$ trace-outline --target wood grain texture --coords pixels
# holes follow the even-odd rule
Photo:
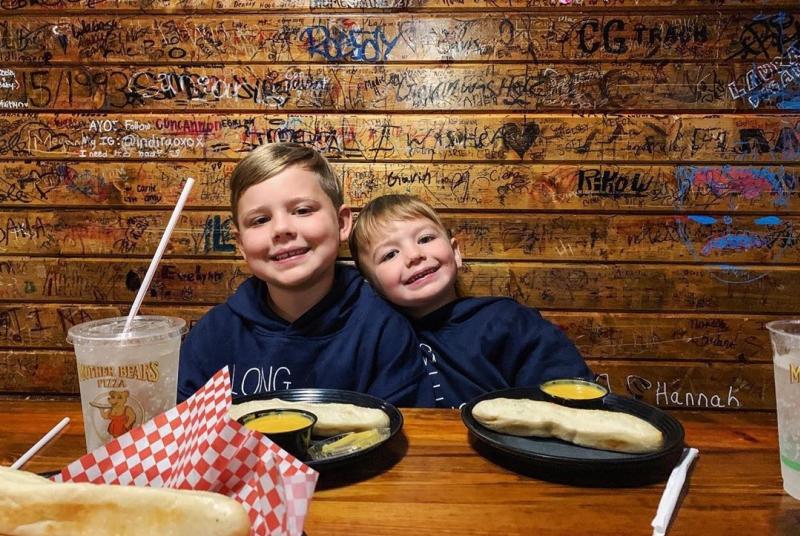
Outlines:
[[[502,14],[490,12],[483,14],[466,13],[458,18],[405,13],[365,15],[361,14],[305,16],[299,15],[242,15],[233,20],[214,14],[198,18],[184,15],[82,16],[72,21],[54,16],[13,17],[3,23],[0,59],[7,64],[42,62],[174,63],[337,62],[370,63],[421,61],[559,61],[568,60],[621,61],[644,60],[749,60],[762,56],[768,60],[780,55],[797,39],[799,21],[792,12],[714,12],[687,16],[672,13],[648,14],[531,15],[518,13]]]
[[[238,65],[182,67],[162,66],[138,66],[38,68],[16,68],[6,70],[7,87],[0,91],[0,98],[27,110],[147,111],[206,110],[281,110],[294,112],[321,109],[340,112],[450,110],[469,112],[518,110],[541,111],[559,111],[568,108],[584,111],[649,110],[659,112],[666,109],[730,111],[749,108],[749,104],[727,88],[731,84],[746,86],[745,74],[750,67],[725,64],[642,64],[625,67],[610,63],[571,65],[570,64],[520,64],[462,65]],[[776,110],[776,100],[767,100],[759,106],[760,110]]]
[[[629,161],[682,163],[687,160],[725,164],[731,161],[762,163],[784,158],[793,163],[792,156],[800,153],[800,114],[738,116],[734,115],[597,115],[583,116],[555,114],[534,117],[516,114],[463,116],[431,115],[276,115],[230,114],[222,118],[204,115],[177,114],[166,117],[150,116],[47,114],[30,115],[13,113],[0,118],[0,156],[1,160],[30,158],[165,159],[237,159],[266,142],[293,142],[311,145],[329,157],[371,161],[396,160],[425,161],[429,160],[458,161],[470,160],[552,162]]]
[[[716,165],[584,164],[533,164],[413,163],[366,163],[334,161],[333,166],[341,179],[346,203],[359,209],[374,196],[393,193],[406,193],[419,196],[437,209],[447,211],[510,210],[623,213],[633,211],[687,212],[696,213],[734,211],[740,214],[763,213],[800,213],[800,165],[762,165],[750,163]],[[0,163],[0,207],[19,208],[56,206],[111,207],[172,209],[188,175],[196,180],[187,207],[229,209],[228,179],[236,162],[171,162],[168,167],[155,162],[19,161]]]
[[[647,532],[663,490],[663,482],[635,488],[590,488],[551,483],[515,473],[480,456],[469,442],[469,437],[456,411],[403,409],[405,424],[401,436],[384,446],[382,456],[348,467],[347,471],[322,473],[304,529],[310,534],[374,535],[437,534],[467,535],[580,534],[587,528],[587,515],[591,515],[592,533],[604,536]],[[676,536],[694,536],[700,526],[708,534],[733,534],[744,526],[754,534],[794,535],[800,513],[798,503],[783,493],[780,475],[775,417],[765,413],[699,412],[676,411],[671,413],[684,425],[687,444],[700,449],[700,455],[690,475],[688,491],[675,516],[669,533]],[[11,400],[0,401],[0,416],[9,431],[0,436],[0,463],[10,464],[64,415],[72,417],[72,423],[25,466],[33,472],[59,469],[85,453],[82,420],[78,400],[56,401]]]
[[[724,10],[750,8],[792,8],[797,6],[792,0],[637,0],[634,4],[627,0],[581,0],[577,1],[541,0],[318,0],[182,0],[177,4],[169,0],[49,0],[45,2],[34,2],[27,0],[3,0],[0,8],[8,13],[46,13],[51,12],[84,14],[90,12],[177,13],[214,10],[228,12],[310,11],[314,12],[327,10],[365,12],[396,11],[411,9],[418,11],[434,10],[455,13],[468,10],[551,10],[555,12],[586,11],[608,11],[615,8],[627,11],[652,10],[666,7],[689,8]]]
[[[750,315],[635,313],[600,313],[545,311],[542,315],[562,329],[576,345],[584,356],[591,359],[614,358],[652,359],[657,357],[666,361],[703,360],[712,362],[734,360],[742,364],[755,362],[772,363],[770,340],[764,325],[768,321],[778,319],[777,315],[764,316]]]
[[[445,216],[443,222],[457,242],[466,260],[524,261],[533,258],[539,261],[628,262],[716,262],[768,264],[800,262],[800,220],[799,216],[747,217],[734,213],[704,217],[677,215],[664,216],[545,214],[538,215],[494,213]],[[91,255],[95,256],[118,255],[148,258],[157,247],[171,214],[165,211],[131,211],[40,210],[0,211],[0,244],[7,254],[54,256]],[[207,212],[187,211],[181,215],[166,255],[178,256],[232,257],[237,254],[234,223],[229,212]],[[726,220],[741,219],[734,229]],[[348,249],[343,247],[340,254],[350,256]]]
[[[797,266],[677,266],[653,264],[587,264],[523,262],[511,264],[474,262],[466,264],[461,277],[463,291],[468,295],[498,295],[512,297],[523,303],[543,309],[637,311],[674,311],[737,312],[741,314],[797,314],[800,306],[795,299],[798,270]],[[112,258],[105,259],[0,257],[0,272],[5,283],[0,289],[0,299],[31,302],[49,302],[127,304],[132,302],[149,262],[145,259],[135,261]],[[212,304],[224,301],[249,275],[244,262],[232,260],[165,260],[159,265],[145,303],[185,303]]]

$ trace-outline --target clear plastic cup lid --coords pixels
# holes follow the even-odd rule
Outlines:
[[[765,326],[769,331],[783,335],[794,336],[800,336],[800,319],[785,319],[783,320],[777,320],[768,322]]]
[[[135,316],[128,333],[123,332],[128,317],[114,317],[90,321],[73,326],[68,330],[67,341],[72,344],[118,344],[122,342],[134,344],[143,344],[175,337],[179,337],[186,332],[186,322],[182,318],[152,315]]]

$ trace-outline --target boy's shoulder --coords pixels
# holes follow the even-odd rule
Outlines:
[[[519,316],[526,317],[531,315],[535,316],[539,316],[538,312],[534,309],[518,302],[514,298],[499,296],[491,296],[487,297],[479,297],[463,298],[459,303],[457,307],[457,311],[470,316],[477,316],[485,318],[488,320],[504,321],[510,316]]]
[[[240,284],[234,293],[224,302],[211,307],[193,326],[189,333],[217,331],[225,328],[233,323],[241,321],[241,314],[240,309],[244,308],[251,309],[256,309],[259,307],[257,295],[259,283],[258,279],[251,276]],[[200,330],[193,329],[200,326]]]
[[[536,311],[508,297],[462,297],[421,318],[413,320],[413,324],[417,330],[427,331],[454,330],[465,332],[490,330],[494,332],[503,332],[512,324],[519,324],[529,322],[539,316]]]
[[[191,335],[196,336],[202,334],[222,334],[228,332],[227,328],[233,322],[237,322],[238,316],[230,308],[227,303],[224,303],[213,306],[208,310],[197,320],[193,322],[187,336]]]
[[[464,298],[485,308],[489,308],[502,309],[502,308],[511,309],[527,308],[527,306],[521,304],[513,298],[505,296],[484,296],[480,297],[476,297]]]
[[[372,317],[405,318],[402,314],[395,309],[382,297],[377,293],[363,276],[355,267],[348,265],[338,265],[336,269],[341,271],[342,280],[346,281],[348,291],[340,296],[340,301],[350,301],[351,306],[356,314]]]
[[[525,305],[510,297],[491,296],[485,297],[464,298],[460,300],[449,321],[449,325],[463,329],[472,328],[500,333],[512,333],[517,335],[532,331],[539,331],[547,327],[548,323],[535,308]]]

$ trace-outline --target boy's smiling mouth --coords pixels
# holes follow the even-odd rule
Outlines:
[[[284,261],[291,258],[303,255],[309,251],[311,248],[305,247],[303,248],[297,248],[289,250],[282,251],[274,255],[270,256],[270,259],[277,262]]]
[[[416,282],[438,271],[441,266],[435,266],[421,271],[414,274],[405,281],[404,285],[411,285]]]

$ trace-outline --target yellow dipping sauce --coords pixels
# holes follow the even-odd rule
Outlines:
[[[606,394],[605,390],[597,386],[587,383],[558,382],[542,385],[541,390],[549,395],[566,399],[581,400],[589,400],[602,397]]]
[[[244,426],[250,429],[255,430],[264,434],[289,432],[301,429],[310,425],[312,421],[303,415],[292,412],[282,412],[278,413],[274,413],[257,417],[244,423]]]

